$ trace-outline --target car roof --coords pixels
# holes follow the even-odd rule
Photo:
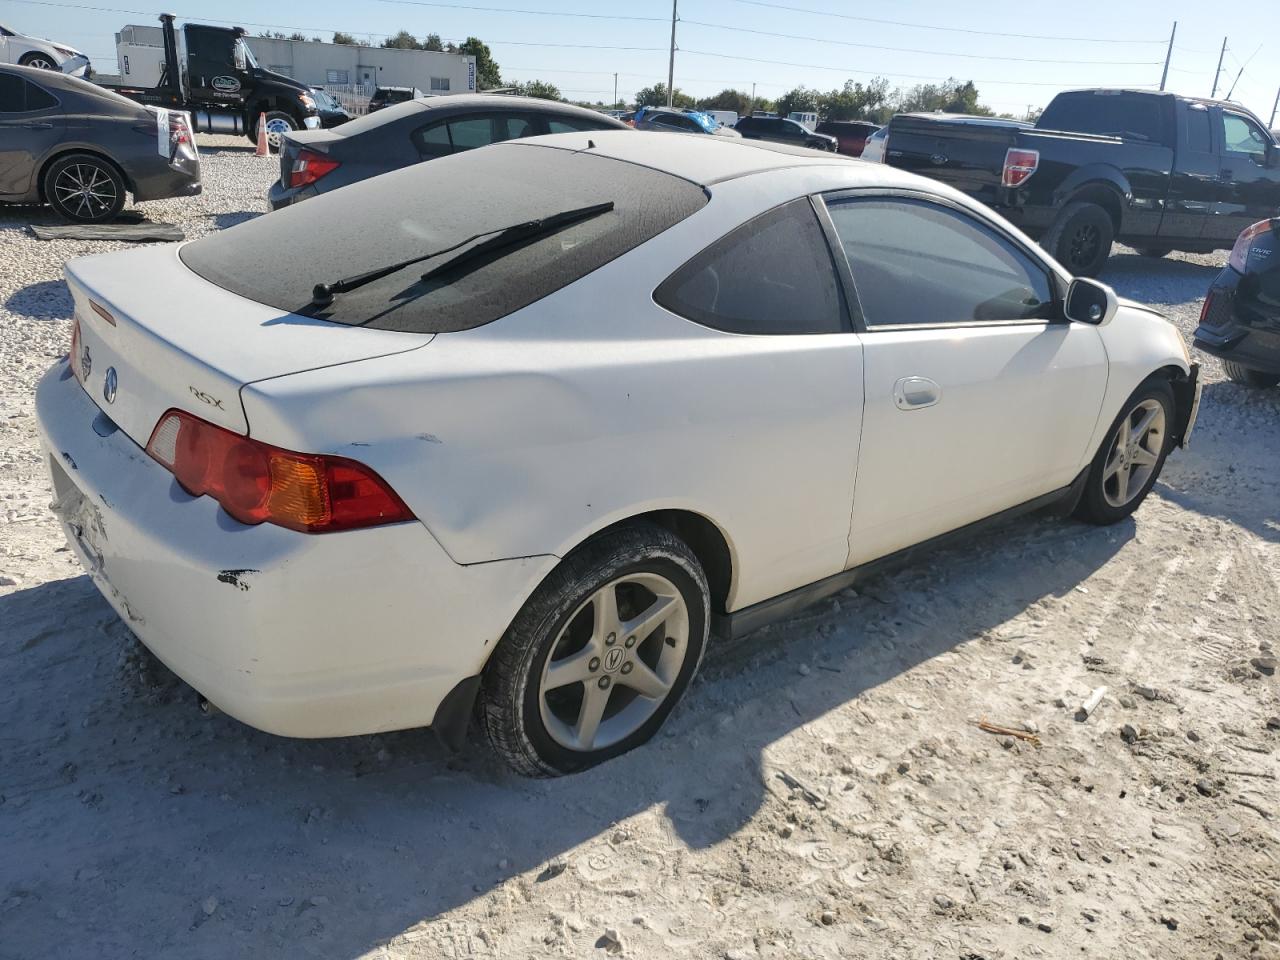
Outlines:
[[[436,112],[443,113],[473,112],[481,110],[488,112],[531,112],[578,116],[603,121],[604,126],[615,126],[619,129],[630,129],[626,124],[598,111],[558,101],[509,95],[481,94],[452,94],[412,100],[392,105],[377,112],[384,117],[384,124],[412,114]]]
[[[859,169],[873,175],[867,178],[887,185],[918,183],[918,178],[879,164],[869,164],[834,153],[769,142],[735,138],[623,130],[606,130],[587,133],[558,134],[507,141],[506,145],[549,147],[572,151],[589,150],[596,154],[658,170],[703,186],[769,171],[797,167],[838,167],[844,170]]]

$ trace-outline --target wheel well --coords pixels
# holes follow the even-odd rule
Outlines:
[[[711,606],[713,613],[724,613],[733,579],[732,554],[725,536],[713,522],[701,515],[691,511],[670,509],[640,514],[615,523],[593,534],[592,539],[638,521],[647,521],[663,527],[681,539],[694,553],[706,574],[711,594]]]
[[[1100,182],[1096,182],[1087,185],[1076,191],[1068,198],[1067,203],[1076,202],[1084,202],[1093,203],[1103,208],[1109,215],[1116,233],[1120,232],[1123,210],[1122,198],[1115,187]]]
[[[76,147],[62,150],[48,158],[40,168],[37,178],[37,186],[41,202],[48,202],[45,193],[45,177],[49,168],[60,159],[73,154],[83,154],[92,156],[108,164],[120,175],[129,193],[136,193],[134,183],[122,167],[110,157],[105,154],[95,150]]]

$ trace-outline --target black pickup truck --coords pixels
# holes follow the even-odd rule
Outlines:
[[[1237,104],[1147,91],[1096,89],[1058,93],[1033,127],[915,114],[896,114],[889,123],[885,160],[891,165],[940,180],[988,204],[1035,239],[1075,275],[1094,276],[1101,270],[1116,239],[1135,247],[1143,255],[1162,256],[1172,250],[1200,252],[1230,248],[1244,227],[1280,214],[1280,147],[1257,117]]]

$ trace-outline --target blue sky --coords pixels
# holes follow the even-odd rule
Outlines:
[[[982,101],[999,110],[1018,113],[1047,102],[1058,89],[1073,86],[1158,84],[1170,29],[1179,21],[1168,88],[1195,95],[1209,95],[1224,31],[1230,36],[1218,95],[1225,93],[1245,65],[1233,96],[1268,120],[1280,81],[1280,1],[1248,0],[1227,5],[1181,0],[1075,0],[1069,5],[1042,2],[958,4],[941,0],[900,0],[894,4],[862,5],[820,0],[680,0],[675,85],[697,97],[731,86],[773,97],[798,84],[825,89],[880,75],[903,87],[950,76],[976,81]],[[666,79],[671,6],[666,0],[633,0],[629,4],[570,0],[492,0],[431,4],[400,0],[313,0],[305,5],[231,0],[168,0],[162,5],[183,20],[236,21],[251,31],[298,28],[329,38],[334,29],[381,38],[404,27],[422,38],[430,31],[452,40],[475,34],[490,45],[506,80],[547,79],[572,98],[610,100],[617,71],[619,96],[627,98],[639,88]],[[14,30],[62,40],[87,52],[101,69],[112,69],[115,30],[125,23],[154,23],[154,15],[105,9],[146,10],[140,0],[0,0],[0,20]],[[1000,37],[967,30],[1037,35],[1054,39]],[[592,16],[538,15],[528,10]],[[876,18],[897,23],[866,22],[852,17]]]

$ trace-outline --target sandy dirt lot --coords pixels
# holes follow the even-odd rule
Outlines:
[[[62,261],[113,245],[33,240],[24,225],[44,213],[0,211],[0,936],[0,958],[478,957],[795,958],[1280,958],[1280,684],[1273,645],[1280,644],[1280,391],[1250,391],[1223,381],[1220,365],[1206,357],[1204,405],[1192,448],[1172,455],[1155,492],[1132,520],[1104,530],[1050,517],[1028,518],[709,654],[702,675],[663,733],[644,749],[581,776],[543,783],[509,776],[474,737],[467,753],[450,758],[425,731],[315,743],[283,740],[196,711],[193,694],[145,652],[75,564],[49,511],[50,489],[35,434],[33,383],[68,348],[70,301],[60,280]],[[276,166],[231,141],[205,142],[206,195],[145,208],[196,236],[259,214]],[[1223,255],[1149,260],[1124,252],[1103,276],[1123,294],[1158,305],[1188,334]],[[1040,745],[978,729],[980,718],[1038,735]],[[1080,700],[1103,685],[1108,691],[1088,721],[1074,719]]]

